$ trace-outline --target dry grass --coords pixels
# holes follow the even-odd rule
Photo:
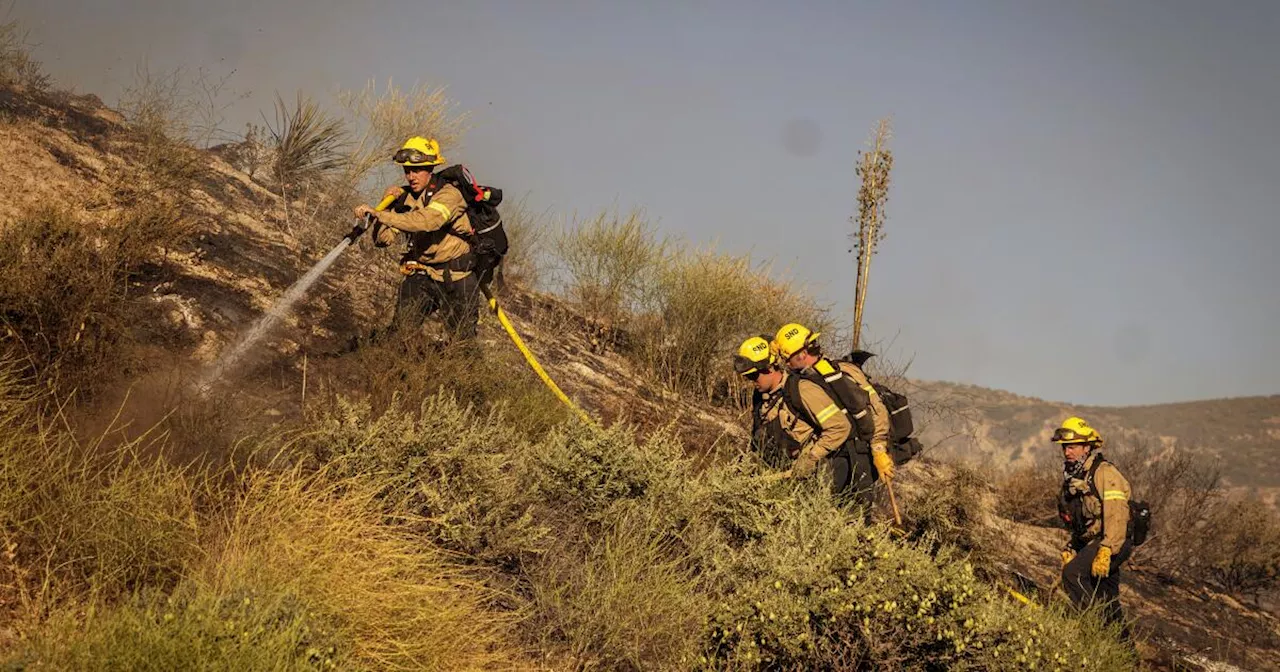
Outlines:
[[[0,86],[18,86],[32,92],[44,92],[50,88],[50,78],[42,70],[41,64],[31,57],[28,35],[16,20],[0,21]]]
[[[405,91],[389,80],[381,92],[372,80],[361,91],[343,91],[338,99],[348,116],[349,125],[356,129],[347,156],[347,182],[360,185],[372,172],[382,179],[402,180],[399,174],[390,175],[378,168],[386,168],[393,153],[408,137],[419,136],[436,138],[447,157],[466,132],[468,123],[466,114],[455,111],[443,88],[433,88],[419,83]]]
[[[333,637],[353,660],[372,669],[495,669],[512,665],[507,634],[514,618],[486,611],[485,603],[494,597],[478,582],[452,567],[448,558],[409,533],[414,521],[403,519],[386,525],[377,496],[382,486],[375,481],[326,478],[324,473],[255,471],[248,475],[246,489],[229,519],[227,536],[203,577],[215,592],[225,592],[239,585],[257,585],[266,590],[297,595],[317,618],[330,625]]]
[[[6,401],[0,423],[0,523],[7,551],[3,568],[7,625],[22,637],[8,650],[9,661],[39,669],[310,669],[308,665],[369,669],[505,669],[517,666],[519,654],[509,641],[515,614],[493,612],[487,605],[496,597],[442,553],[415,536],[416,523],[402,516],[386,520],[377,481],[331,478],[327,473],[254,467],[236,477],[196,467],[178,468],[139,441],[114,450],[75,444],[63,431],[40,424],[10,376],[0,379],[0,397]]]

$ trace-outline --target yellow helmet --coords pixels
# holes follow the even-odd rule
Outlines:
[[[434,139],[426,138],[419,136],[415,136],[408,139],[404,144],[393,156],[393,162],[405,166],[434,166],[443,164],[446,160],[441,154],[438,142]]]
[[[1064,421],[1060,427],[1055,430],[1051,440],[1053,442],[1065,445],[1086,443],[1101,444],[1103,440],[1100,434],[1082,418],[1073,416]]]
[[[775,362],[775,353],[769,341],[760,336],[753,336],[743,342],[734,358],[734,369],[736,373],[745,377],[755,373],[762,373],[773,366]]]
[[[789,323],[779,329],[774,340],[774,344],[780,357],[786,359],[815,342],[821,334],[817,333],[798,323]]]

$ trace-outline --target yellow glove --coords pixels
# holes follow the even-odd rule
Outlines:
[[[889,482],[893,479],[895,466],[891,457],[886,450],[872,450],[872,456],[874,465],[879,474],[880,480],[885,483]]]
[[[806,478],[812,475],[816,470],[818,459],[808,449],[800,451],[800,454],[794,462],[790,471],[792,478]]]
[[[1063,549],[1061,552],[1062,564],[1063,568],[1075,558],[1076,554],[1075,552],[1069,549]]]
[[[1109,574],[1110,568],[1111,551],[1109,547],[1101,546],[1092,564],[1092,575],[1096,577],[1104,577]]]

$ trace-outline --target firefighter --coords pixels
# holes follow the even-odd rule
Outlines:
[[[1060,514],[1071,533],[1068,543],[1062,550],[1061,583],[1073,604],[1082,609],[1101,603],[1106,622],[1123,624],[1123,613],[1119,599],[1121,566],[1130,556],[1132,544],[1128,536],[1131,492],[1129,483],[1116,467],[1105,459],[1100,451],[1103,441],[1102,436],[1082,418],[1070,417],[1055,431],[1051,440],[1061,446],[1064,459],[1064,476],[1058,504]]]
[[[779,329],[774,340],[775,347],[780,358],[793,373],[816,383],[821,380],[842,405],[853,424],[854,438],[852,453],[853,479],[859,490],[868,490],[877,478],[887,484],[894,476],[894,462],[888,451],[891,434],[891,422],[889,413],[863,371],[855,363],[844,361],[833,363],[824,357],[817,339],[821,335],[800,324],[790,322]]]
[[[387,210],[378,211],[364,203],[354,209],[357,219],[371,214],[376,220],[374,231],[375,245],[382,247],[392,244],[400,233],[406,234],[408,247],[401,259],[402,282],[399,289],[390,332],[420,327],[428,316],[438,311],[443,313],[445,326],[451,337],[470,342],[476,335],[480,302],[480,280],[473,271],[476,261],[470,242],[474,234],[463,195],[457,188],[434,175],[435,168],[445,163],[437,140],[416,136],[407,140],[393,156],[393,161],[403,167],[407,185],[388,188],[387,195],[398,197]]]
[[[776,356],[769,341],[757,335],[744,341],[734,358],[734,370],[754,386],[759,405],[753,425],[792,459],[790,477],[800,479],[811,477],[822,463],[829,466],[833,480],[833,492],[857,494],[851,487],[850,448],[849,444],[852,428],[846,414],[820,385],[789,373]]]

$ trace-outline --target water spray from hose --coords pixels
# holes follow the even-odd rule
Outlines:
[[[284,294],[237,342],[231,349],[224,353],[194,385],[195,390],[201,397],[206,396],[214,384],[239,363],[270,331],[282,318],[289,314],[294,306],[335,262],[345,249],[353,244],[374,222],[373,215],[366,215],[338,244],[287,290]],[[384,210],[394,201],[394,197],[388,196],[377,206],[376,210]]]

